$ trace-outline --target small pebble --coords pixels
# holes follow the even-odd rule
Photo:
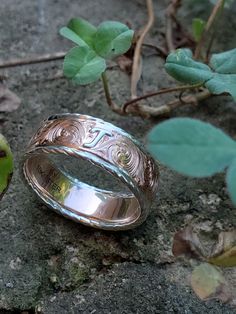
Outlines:
[[[13,288],[15,286],[10,282],[8,283],[7,283],[4,285],[8,288]]]

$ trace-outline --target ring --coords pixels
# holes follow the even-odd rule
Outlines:
[[[134,228],[142,223],[146,218],[149,212],[151,204],[157,192],[159,172],[157,164],[143,149],[139,143],[130,135],[121,129],[103,120],[86,115],[78,114],[61,114],[52,116],[45,120],[29,143],[23,158],[23,172],[27,182],[41,199],[50,207],[57,212],[68,218],[96,228],[111,230],[122,230]],[[72,165],[76,162],[87,162],[87,167],[83,172],[93,171],[89,178],[95,180],[94,170],[102,172],[102,181],[109,173],[109,178],[116,181],[112,183],[113,188],[122,185],[121,190],[110,189],[98,187],[81,180],[65,168],[66,163],[73,171],[83,169]]]

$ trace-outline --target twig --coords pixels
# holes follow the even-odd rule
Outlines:
[[[192,104],[196,105],[201,101],[208,98],[213,95],[207,90],[198,93],[194,95],[190,95],[183,97],[180,101],[180,99],[175,100],[168,103],[159,107],[153,107],[141,104],[137,104],[136,106],[131,106],[127,112],[128,113],[136,116],[140,116],[146,118],[151,118],[151,117],[155,118],[164,116],[170,114],[174,109],[179,108],[188,104]]]
[[[206,37],[215,20],[222,11],[222,10],[224,7],[225,0],[218,0],[218,1],[214,7],[209,17],[203,32],[199,41],[196,47],[194,55],[194,58],[197,59],[200,57],[202,47],[206,39]]]
[[[211,49],[213,45],[213,43],[215,39],[217,34],[216,29],[214,29],[214,31],[210,39],[210,41],[206,52],[205,63],[206,63],[208,64],[210,60],[210,57]]]
[[[200,84],[180,86],[169,88],[163,89],[156,92],[147,94],[140,97],[138,97],[127,102],[121,107],[112,101],[107,78],[105,72],[101,76],[107,103],[110,108],[115,112],[121,115],[131,114],[135,116],[139,116],[147,118],[154,117],[160,117],[164,115],[168,114],[173,110],[179,107],[189,104],[197,104],[198,102],[211,96],[211,93],[206,89],[202,92],[200,92],[194,95],[189,95],[170,102],[166,104],[159,107],[153,107],[146,105],[141,104],[137,102],[143,99],[146,99],[153,96],[167,93],[177,91],[185,91],[189,89],[199,88]],[[130,105],[135,103],[135,105],[131,106]]]
[[[11,67],[20,66],[39,63],[52,61],[62,59],[65,57],[66,53],[64,52],[58,52],[56,53],[46,54],[38,56],[34,56],[20,59],[14,59],[6,61],[1,61],[0,64],[0,68],[7,68]]]
[[[175,46],[173,42],[173,21],[175,21],[175,16],[177,12],[177,11],[181,4],[181,0],[171,0],[171,2],[167,8],[166,11],[166,42],[168,50],[168,52],[174,51],[175,50]]]
[[[215,19],[220,11],[224,6],[225,2],[225,0],[218,0],[218,1],[214,7],[211,14],[208,19],[205,29],[208,32],[211,27],[213,24],[215,20]]]
[[[157,51],[156,52],[160,54],[160,55],[165,58],[169,55],[168,54],[165,48],[155,45],[146,43],[143,43],[144,48],[145,47],[148,47],[153,49]]]
[[[154,15],[153,4],[152,0],[146,0],[148,13],[148,21],[141,34],[138,40],[137,41],[135,48],[134,55],[132,70],[131,83],[131,98],[136,98],[137,92],[137,84],[139,79],[140,67],[141,52],[142,46],[144,39],[148,32],[151,28],[154,22]]]
[[[128,112],[128,107],[133,104],[137,103],[138,101],[142,100],[159,95],[168,93],[178,91],[185,91],[190,89],[194,89],[199,87],[203,84],[196,84],[194,85],[186,85],[178,86],[171,88],[165,88],[155,92],[149,93],[139,97],[137,97],[128,101],[122,106],[122,110],[124,113]]]

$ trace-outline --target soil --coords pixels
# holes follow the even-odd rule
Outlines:
[[[235,313],[235,309],[216,300],[203,302],[192,292],[189,282],[189,277],[192,268],[189,262],[174,262],[171,250],[173,235],[176,231],[188,224],[196,225],[204,231],[211,230],[209,237],[210,240],[221,231],[229,229],[236,226],[236,211],[232,206],[225,187],[225,177],[223,173],[208,179],[193,179],[182,176],[160,165],[160,188],[149,217],[143,225],[131,231],[113,233],[96,230],[67,220],[48,209],[25,185],[21,177],[20,162],[25,146],[41,121],[52,114],[69,112],[89,114],[111,122],[137,137],[141,142],[145,143],[147,133],[156,122],[133,117],[122,117],[108,109],[100,82],[84,87],[78,87],[61,77],[62,61],[56,61],[42,64],[10,68],[0,72],[8,77],[7,83],[9,88],[21,98],[22,103],[18,110],[0,116],[5,122],[0,124],[0,132],[6,136],[11,145],[15,160],[15,171],[11,185],[0,206],[0,313],[93,313],[103,314],[110,313],[215,313]],[[146,11],[144,2],[139,0],[112,0],[86,1],[40,0],[34,1],[0,0],[0,35],[1,41],[0,58],[6,60],[13,58],[68,50],[72,45],[58,35],[58,31],[71,17],[78,16],[85,18],[96,25],[105,20],[117,20],[130,23],[134,29],[138,29],[146,22]],[[197,107],[188,107],[175,111],[171,116],[188,116],[211,122],[236,138],[236,107],[230,96],[212,98]],[[140,93],[167,86],[175,83],[163,70],[163,60],[146,49],[143,60],[144,72],[139,88]],[[235,15],[228,9],[220,23],[215,50],[235,48],[236,40],[235,28],[236,24]],[[119,104],[129,97],[129,77],[114,67],[108,74],[114,98]],[[206,17],[211,6],[204,1],[186,1],[178,17],[189,28],[192,18],[198,16]],[[162,44],[164,39],[159,32],[164,30],[165,21],[164,16],[167,1],[155,1],[156,22],[148,40]],[[150,104],[158,106],[164,100],[160,97],[150,100]]]

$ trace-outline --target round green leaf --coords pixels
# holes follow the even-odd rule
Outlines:
[[[216,54],[213,54],[210,60],[210,64],[211,68],[215,70],[217,73],[226,74],[236,74],[236,49],[233,49],[231,50]]]
[[[236,205],[236,157],[229,167],[227,172],[226,179],[228,190],[228,191],[233,203]]]
[[[187,118],[175,118],[157,125],[148,135],[148,148],[154,157],[164,164],[183,174],[196,177],[204,177],[209,176],[221,171],[231,163],[236,156],[236,142],[219,129],[207,123],[202,122],[198,120]]]
[[[94,49],[101,57],[106,58],[113,58],[117,56],[125,53],[130,47],[132,43],[133,34],[135,33],[131,30],[125,25],[118,22],[108,21],[100,24],[94,37]]]
[[[184,83],[191,84],[196,84],[201,83],[203,84],[213,76],[211,69],[206,65],[200,62],[195,61],[192,57],[192,53],[190,49],[179,49],[174,52],[170,53],[166,59],[165,68],[168,74],[169,74],[177,80]]]
[[[73,18],[75,19],[71,19],[67,26],[62,28],[61,27],[60,34],[63,36],[72,41],[80,46],[87,46],[92,47],[92,38],[96,32],[97,28],[85,20],[80,18]]]
[[[228,92],[236,101],[236,74],[221,74],[215,73],[213,78],[206,82],[205,81],[205,85],[209,90],[212,94],[217,94],[217,95]]]
[[[215,71],[214,76],[210,80],[205,83],[205,86],[214,94],[220,94],[226,92],[232,95],[232,96],[236,101],[236,48],[231,50],[217,54],[213,54],[211,58],[210,63],[211,68]]]
[[[13,171],[13,157],[9,146],[6,141],[4,137],[0,134],[0,200],[6,190],[10,182]]]
[[[67,27],[62,27],[59,32],[60,34],[61,35],[66,38],[70,40],[76,44],[80,46],[87,46],[87,44],[73,31]]]
[[[72,79],[76,84],[83,85],[88,84],[93,82],[100,78],[101,74],[106,70],[106,64],[104,59],[100,57],[92,50],[88,47],[76,47],[71,49],[65,57],[63,67],[64,75],[67,77]]]

